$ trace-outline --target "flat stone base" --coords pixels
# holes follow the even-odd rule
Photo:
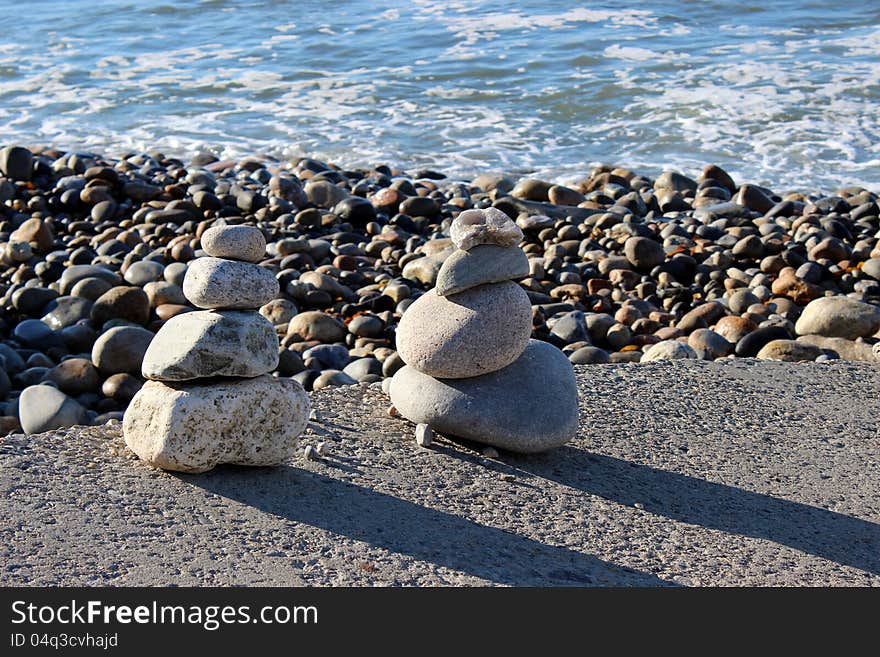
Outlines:
[[[278,465],[292,455],[297,446],[297,438],[307,424],[309,411],[309,397],[296,381],[264,375],[250,379],[214,380],[203,383],[171,385],[155,381],[148,381],[133,399],[125,413],[123,425],[125,441],[129,448],[150,465],[167,470],[195,473],[208,471],[220,463],[259,466]]]

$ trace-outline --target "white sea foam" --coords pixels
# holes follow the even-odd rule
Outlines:
[[[205,147],[225,157],[259,151],[281,157],[311,154],[355,166],[386,162],[412,168],[429,166],[468,176],[479,170],[530,171],[553,178],[579,177],[597,162],[613,162],[655,173],[667,166],[689,171],[715,160],[738,177],[779,187],[836,187],[847,182],[880,188],[880,29],[850,0],[818,17],[815,9],[765,7],[760,13],[736,14],[737,3],[723,0],[687,14],[679,3],[663,0],[648,8],[591,9],[557,1],[480,3],[475,0],[390,2],[378,12],[362,0],[336,5],[332,11],[292,11],[268,2],[241,3],[221,0],[195,5],[70,1],[65,12],[28,10],[33,38],[0,43],[0,142],[49,143],[64,148],[187,152]]]

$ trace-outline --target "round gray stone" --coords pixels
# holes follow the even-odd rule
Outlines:
[[[525,253],[518,247],[502,247],[492,244],[484,244],[473,247],[469,251],[456,250],[444,261],[436,277],[436,293],[441,296],[448,296],[484,284],[520,279],[529,275],[529,262]]]
[[[205,231],[200,240],[202,249],[210,256],[250,262],[258,262],[264,258],[266,249],[266,241],[262,231],[253,226],[242,225],[234,226],[215,226]]]
[[[687,344],[676,340],[665,340],[645,348],[644,352],[641,358],[640,362],[647,362],[659,360],[690,359],[697,359],[698,356],[694,349]]]
[[[399,412],[411,422],[429,424],[437,431],[516,452],[529,453],[545,451],[562,445],[574,435],[578,424],[578,397],[572,366],[561,351],[546,342],[531,340],[522,354],[515,362],[500,370],[474,378],[438,380],[407,366],[396,372],[390,386],[391,400]]]
[[[397,350],[404,362],[420,372],[439,378],[463,378],[477,376],[503,368],[518,358],[528,342],[531,332],[531,306],[527,295],[519,285],[508,281],[479,286],[448,297],[438,296],[433,290],[424,294],[410,306],[404,314],[397,329]]]

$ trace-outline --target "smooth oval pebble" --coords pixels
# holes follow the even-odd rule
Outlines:
[[[408,366],[395,373],[390,386],[391,400],[399,413],[416,424],[428,424],[436,431],[487,444],[514,452],[531,453],[545,451],[560,446],[574,436],[578,425],[578,399],[576,382],[571,364],[562,352],[548,343],[530,339],[524,352],[515,362],[500,370],[474,378],[437,380]]]
[[[525,348],[531,334],[531,307],[528,297],[519,285],[508,281],[471,288],[458,294],[446,297],[439,296],[433,290],[424,294],[409,307],[403,316],[397,330],[397,350],[404,362],[422,373],[439,378],[463,378],[477,376],[503,368],[516,360]]]
[[[201,237],[201,247],[209,256],[251,262],[258,262],[264,258],[266,249],[266,241],[262,231],[253,226],[243,225],[233,226],[214,226],[205,231]]]
[[[269,270],[252,263],[220,259],[213,257],[201,257],[189,264],[183,283],[184,296],[195,306],[205,309],[257,309],[270,301],[279,294],[279,282]]]

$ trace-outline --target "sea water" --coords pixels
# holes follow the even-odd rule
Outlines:
[[[523,2],[451,0],[288,2],[249,0],[87,0],[0,2],[0,142],[108,152],[156,149],[180,155],[206,149],[224,158],[260,153],[283,159],[308,154],[352,167],[385,163],[411,169],[430,167],[461,177],[489,171],[535,175],[563,181],[585,175],[595,163],[621,164],[652,176],[667,168],[694,174],[706,163],[719,163],[737,178],[785,190],[831,191],[847,183],[880,190],[880,1],[703,0],[624,3]]]

